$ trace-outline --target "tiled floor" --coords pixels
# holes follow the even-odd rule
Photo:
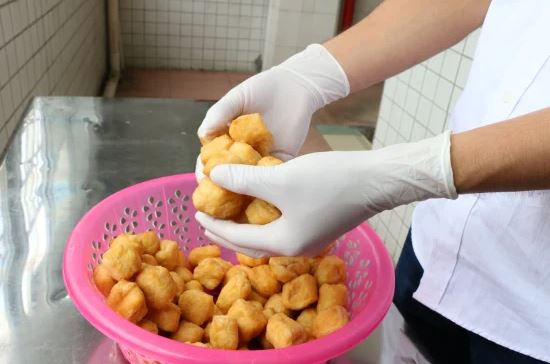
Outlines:
[[[331,150],[364,150],[371,149],[371,144],[366,135],[370,138],[376,122],[382,87],[381,83],[368,89],[351,95],[320,110],[313,115],[312,123],[315,127],[311,128],[301,153]],[[117,91],[117,97],[176,98],[215,101],[219,99],[233,87],[248,78],[252,74],[242,73],[176,70],[125,69]]]

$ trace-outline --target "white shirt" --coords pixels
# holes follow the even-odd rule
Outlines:
[[[473,194],[460,196],[457,200],[431,200],[418,204],[413,216],[412,231],[413,247],[424,269],[424,274],[419,287],[414,296],[420,302],[463,327],[503,346],[538,359],[550,362],[550,190],[530,192]],[[550,0],[493,0],[484,23],[467,84],[451,117],[451,127],[456,133],[508,119],[550,106]]]

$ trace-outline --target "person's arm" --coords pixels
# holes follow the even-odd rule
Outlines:
[[[351,92],[359,90],[386,79],[432,56],[458,42],[482,24],[491,0],[386,0],[367,17],[353,27],[323,44],[342,66],[350,82]]]
[[[451,159],[454,181],[458,193],[493,192],[550,189],[550,108],[545,109],[502,122],[460,133],[454,134],[451,139]]]

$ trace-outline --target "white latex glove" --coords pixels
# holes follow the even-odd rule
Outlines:
[[[438,136],[415,143],[400,144],[373,151],[351,152],[329,152],[304,155],[281,165],[270,167],[260,167],[240,165],[219,165],[212,170],[210,176],[214,182],[232,191],[261,198],[277,206],[283,212],[280,218],[267,225],[238,224],[231,221],[218,220],[200,212],[196,214],[196,219],[206,230],[207,237],[228,248],[255,257],[274,255],[313,255],[319,252],[329,243],[365,220],[380,212],[405,204],[430,198],[456,198],[457,194],[454,186],[450,158],[450,131]]]
[[[347,77],[341,67],[331,54],[320,44],[312,44],[303,51],[291,57],[279,65],[251,77],[235,87],[209,109],[197,132],[200,138],[216,134],[228,126],[231,121],[242,114],[259,113],[274,137],[273,154],[278,158],[285,161],[296,156],[305,140],[313,113],[322,107],[349,94],[349,85]],[[198,180],[202,177],[202,165],[198,159],[196,171]]]

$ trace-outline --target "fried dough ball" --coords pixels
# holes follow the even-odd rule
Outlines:
[[[339,306],[346,307],[347,303],[347,293],[348,295],[347,287],[343,284],[323,284],[319,289],[319,298],[317,306],[318,311],[334,306]]]
[[[314,308],[307,308],[300,313],[296,320],[298,323],[302,325],[311,336],[313,336],[312,330],[313,322],[315,319],[317,315],[317,310]]]
[[[256,301],[246,301],[248,302],[256,307],[258,310],[263,311],[263,306],[260,302]]]
[[[260,336],[259,340],[260,344],[263,349],[274,349],[274,346],[267,340],[265,332]]]
[[[154,266],[159,265],[158,262],[155,257],[149,254],[144,254],[141,256],[142,264],[145,264]]]
[[[200,262],[198,266],[194,270],[193,275],[194,279],[199,281],[202,285],[208,289],[213,289],[217,287],[223,280],[225,273],[229,269],[227,263],[220,258],[206,258]]]
[[[199,138],[201,145],[203,146],[209,143],[214,139],[217,137],[225,134],[226,136],[228,133],[229,127],[227,126],[220,129],[216,132],[211,135],[206,136],[202,138]]]
[[[250,295],[249,293],[248,300],[250,301],[254,301],[258,302],[263,306],[267,302],[267,298],[261,295],[254,290],[252,288]]]
[[[267,323],[266,332],[266,339],[276,348],[282,348],[303,343],[308,341],[308,333],[300,324],[282,313],[279,313],[272,316]]]
[[[198,265],[201,261],[207,258],[214,258],[221,257],[221,252],[220,248],[216,245],[206,245],[206,246],[194,248],[189,254],[188,258],[190,265],[194,267]]]
[[[248,224],[249,222],[244,211],[236,217],[232,219],[234,220],[233,221],[239,224]],[[246,206],[246,203],[245,204]]]
[[[177,294],[177,287],[169,272],[165,267],[159,266],[152,266],[146,265],[142,271],[137,275],[136,280],[137,285],[143,290],[148,306],[157,309],[161,309],[169,305]]]
[[[186,282],[184,291],[193,290],[204,291],[204,289],[202,285],[199,281],[195,280],[191,280],[187,282]]]
[[[201,342],[184,342],[187,344],[199,347],[206,348],[211,348],[211,345],[207,343],[206,344]]]
[[[289,308],[284,305],[282,296],[280,293],[272,296],[268,299],[264,306],[265,309],[270,309],[275,313],[282,313],[290,317],[291,312]]]
[[[211,321],[207,323],[207,324],[204,328],[204,332],[203,337],[205,341],[209,342],[210,340],[210,330],[212,323],[212,321]],[[215,314],[214,316],[216,316]]]
[[[166,268],[171,271],[178,267],[180,258],[179,255],[180,252],[177,244],[175,241],[167,240],[162,240],[160,243],[160,250],[156,251],[155,257],[161,266]]]
[[[226,164],[247,164],[237,155],[231,152],[231,150],[223,150],[214,154],[209,158],[207,163],[204,165],[203,170],[204,175],[209,176],[212,169],[216,166]]]
[[[176,286],[176,295],[178,298],[180,294],[184,292],[185,288],[185,281],[175,272],[170,272],[170,274]]]
[[[216,305],[214,305],[213,316],[220,315],[224,315],[224,312]]]
[[[212,318],[214,309],[214,301],[212,296],[206,293],[196,290],[189,290],[184,292],[180,295],[178,303],[181,310],[183,319],[194,323],[200,326]]]
[[[118,242],[120,243],[113,244],[104,254],[102,264],[109,272],[114,279],[118,281],[130,278],[141,269],[141,253],[135,249],[130,244]]]
[[[228,284],[226,283],[232,278],[237,275],[243,275],[247,277],[247,278],[251,275],[252,271],[249,267],[242,265],[235,265],[230,268],[226,273],[224,279],[224,284]]]
[[[263,309],[263,311],[262,311],[265,317],[269,320],[272,316],[276,314],[276,312],[271,308],[265,308],[267,309]]]
[[[178,266],[174,271],[184,282],[188,282],[193,279],[193,273],[188,269],[184,267]]]
[[[255,165],[261,160],[262,156],[255,150],[249,144],[237,141],[233,143],[229,149],[229,152],[236,156],[240,159],[242,164]]]
[[[308,273],[306,273],[284,284],[282,294],[282,303],[288,308],[294,310],[300,310],[305,308],[318,300],[317,282],[313,276]]]
[[[118,236],[110,242],[110,248],[111,248],[119,244],[124,245],[131,249],[135,250],[140,255],[144,254],[144,248],[141,242],[136,235],[130,234],[126,234],[126,233]]]
[[[333,256],[326,256],[321,259],[318,266],[315,271],[315,276],[317,280],[319,286],[320,286],[326,283],[330,284],[345,283],[346,279],[346,275],[345,264],[343,260],[336,256],[332,255]]]
[[[260,334],[265,328],[267,321],[261,310],[254,304],[243,299],[237,299],[226,314],[230,317],[235,319],[239,327],[239,337],[243,342],[247,342]]]
[[[154,255],[160,248],[160,241],[156,233],[152,231],[147,231],[140,234],[137,234],[136,237],[140,242],[143,248],[145,254]]]
[[[206,165],[209,159],[214,155],[222,151],[228,151],[230,147],[233,143],[233,140],[226,134],[216,137],[206,144],[201,147],[200,156],[203,165]]]
[[[186,342],[194,344],[199,342],[203,339],[204,329],[194,323],[186,321],[182,321],[177,330],[170,337],[175,340],[182,342]]]
[[[123,280],[121,280],[113,286],[107,298],[107,305],[117,313],[126,319],[134,323],[139,322],[148,312],[145,301],[145,297],[142,291],[136,283]]]
[[[178,267],[186,268],[190,267],[189,266],[187,259],[181,250],[180,252],[179,250],[178,255]]]
[[[95,267],[93,274],[93,278],[96,286],[101,293],[106,297],[108,296],[112,288],[117,282],[112,278],[111,274],[107,268],[104,265],[100,264]]]
[[[197,210],[217,218],[224,219],[229,219],[238,216],[242,211],[246,197],[225,189],[215,184],[207,176],[200,181],[198,186],[193,193],[192,198],[194,206]]]
[[[150,319],[157,324],[158,328],[168,332],[174,332],[178,330],[181,313],[180,308],[175,304],[171,303],[164,308],[159,310],[155,309],[151,310],[149,314]]]
[[[275,276],[268,265],[261,265],[253,268],[249,278],[253,287],[255,291],[264,296],[269,297],[274,294],[280,292],[281,288],[280,284],[275,277]]]
[[[257,162],[257,166],[273,166],[278,165],[283,163],[281,160],[275,157],[271,156],[265,156]]]
[[[146,319],[144,319],[138,323],[138,327],[139,326],[145,330],[146,330],[155,334],[158,334],[158,329],[157,324],[150,320]]]
[[[267,264],[269,260],[269,258],[253,258],[237,252],[236,257],[240,264],[246,266],[251,267],[255,267],[261,265]]]
[[[216,304],[222,312],[226,313],[235,301],[240,298],[245,299],[249,296],[252,290],[251,285],[247,277],[242,274],[238,274],[231,278],[227,284],[221,290],[217,300]]]
[[[344,326],[349,321],[349,317],[348,313],[344,307],[340,306],[332,306],[332,307],[319,311],[313,322],[311,330],[312,334],[317,338],[328,335],[333,332]]]
[[[275,276],[279,281],[285,283],[297,277],[310,271],[310,265],[307,257],[270,257],[269,260],[269,265]]]
[[[222,315],[213,317],[209,331],[209,341],[213,348],[232,350],[237,349],[239,344],[239,328],[237,322],[234,318]]]
[[[269,223],[277,219],[281,216],[281,212],[273,205],[263,200],[256,198],[249,204],[245,210],[245,212],[247,219],[250,224],[264,225]]]
[[[263,156],[269,155],[273,142],[273,136],[264,123],[259,113],[255,113],[253,114],[243,115],[233,120],[229,128],[229,134],[234,141],[247,143],[256,150]]]

